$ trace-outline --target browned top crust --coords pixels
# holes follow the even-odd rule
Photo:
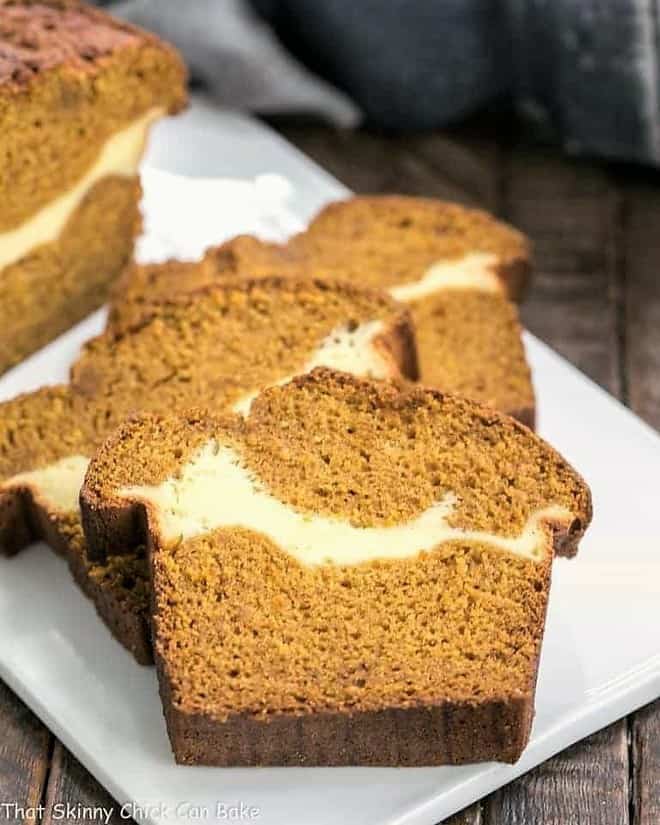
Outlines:
[[[583,479],[556,450],[514,419],[465,398],[425,387],[372,381],[321,367],[281,385],[262,390],[245,421],[216,416],[221,430],[235,430],[248,466],[279,499],[300,510],[347,518],[356,526],[399,524],[416,516],[449,489],[460,497],[460,518],[450,523],[472,530],[484,530],[504,535],[516,535],[535,510],[551,503],[563,505],[576,516],[568,535],[557,534],[556,553],[573,555],[591,517],[591,495]],[[138,417],[116,431],[98,451],[86,478],[86,493],[112,499],[111,491],[130,484],[155,485],[174,475],[209,436],[209,417],[200,411],[192,412],[192,419],[200,422],[189,429],[173,419],[185,434],[185,444],[160,422],[149,436],[134,442],[124,434],[139,431]]]
[[[0,0],[0,87],[8,88],[25,86],[38,74],[62,65],[83,72],[93,72],[100,59],[108,56],[123,48],[145,42],[158,43],[158,38],[131,25],[120,21],[103,12],[77,0]]]

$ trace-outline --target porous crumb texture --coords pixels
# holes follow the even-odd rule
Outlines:
[[[0,211],[0,231],[11,229],[73,185],[94,162],[104,141],[154,106],[160,106],[173,113],[185,105],[185,69],[177,53],[157,38],[83,3],[62,1],[28,2],[21,0],[0,0],[0,188],[4,195]]]
[[[126,414],[145,408],[164,411],[202,403],[212,404],[216,409],[228,407],[251,391],[300,372],[321,341],[335,328],[345,324],[350,329],[370,320],[383,320],[389,332],[383,335],[383,347],[392,346],[393,357],[409,377],[416,369],[411,328],[406,309],[379,292],[357,289],[347,284],[289,278],[263,278],[213,286],[154,306],[154,315],[144,317],[141,324],[126,334],[106,334],[88,343],[71,372],[72,387],[88,398],[112,399],[113,408]]]
[[[306,231],[296,236],[289,242],[290,254],[313,260],[315,265],[330,273],[338,271],[355,282],[384,287],[392,287],[417,281],[433,263],[458,259],[469,253],[491,253],[498,258],[497,272],[513,297],[519,297],[529,273],[530,251],[526,237],[508,225],[497,221],[486,212],[439,200],[398,196],[359,196],[330,204],[321,211]]]
[[[457,260],[470,253],[493,254],[497,260],[494,270],[511,294],[519,298],[530,267],[530,251],[523,235],[485,213],[445,202],[397,196],[357,197],[329,205],[313,220],[308,229],[283,245],[262,242],[250,236],[241,236],[208,251],[200,263],[171,262],[162,265],[130,268],[121,279],[111,311],[111,324],[117,329],[134,324],[152,304],[236,274],[251,277],[279,274],[316,277],[334,276],[352,283],[385,289],[419,281],[432,264]],[[421,381],[444,391],[462,394],[516,417],[529,426],[534,426],[534,392],[522,342],[517,309],[500,293],[467,288],[437,291],[411,303],[416,328]]]
[[[149,525],[154,601],[156,656],[171,740],[178,761],[208,764],[433,764],[493,758],[515,760],[527,737],[550,578],[552,551],[537,563],[474,541],[451,541],[411,558],[346,565],[304,566],[262,534],[239,527],[223,528],[182,541],[164,543],[153,520]],[[454,524],[513,536],[533,510],[553,504],[565,505],[574,515],[571,525],[555,525],[555,550],[571,554],[590,519],[590,491],[565,461],[526,428],[470,402],[422,389],[401,391],[322,369],[282,387],[268,389],[257,399],[247,420],[213,418],[199,412],[183,417],[141,416],[121,426],[100,449],[88,473],[82,496],[107,505],[96,512],[112,535],[122,516],[117,490],[130,484],[155,484],[173,475],[209,438],[238,450],[246,466],[273,495],[300,510],[337,516],[362,526],[402,523],[451,491],[458,499]],[[145,540],[143,519],[133,517],[134,541]],[[438,741],[428,733],[445,731]]]
[[[262,241],[253,236],[241,235],[215,247],[209,248],[199,261],[189,262],[174,259],[163,263],[149,264],[134,264],[126,268],[113,289],[108,324],[112,328],[118,332],[136,325],[145,316],[152,312],[154,306],[175,296],[187,294],[226,279],[241,276],[252,278],[271,276],[296,275],[303,277],[311,274],[301,262],[287,254],[287,246]]]
[[[411,518],[450,491],[460,496],[460,505],[449,521],[453,526],[508,535],[516,535],[534,510],[552,502],[584,515],[590,514],[589,495],[583,481],[557,452],[517,423],[459,397],[415,388],[402,393],[393,387],[371,385],[337,376],[328,382],[328,371],[318,370],[310,381],[298,381],[296,393],[274,388],[255,402],[245,449],[249,462],[277,496],[299,508],[346,516],[357,525],[398,523]],[[585,523],[578,516],[572,529],[581,536]],[[303,437],[304,432],[311,433],[312,450]],[[301,483],[291,485],[294,474]]]
[[[452,543],[413,560],[315,568],[305,568],[260,535],[238,529],[218,530],[159,552],[155,558],[157,652],[165,661],[176,706],[188,713],[208,713],[220,720],[243,713],[259,716],[281,713],[370,710],[438,703],[442,700],[471,701],[528,694],[532,691],[550,573],[549,558],[541,564],[502,556],[486,546]]]
[[[117,274],[121,272],[132,255],[134,238],[142,225],[139,207],[141,189],[138,178],[112,176],[97,183],[71,217],[57,241],[41,245],[20,260],[4,268],[0,273],[0,373],[4,371],[47,343],[99,307],[107,298],[110,285]]]
[[[91,455],[103,438],[120,420],[113,417],[110,409],[104,410],[88,404],[85,399],[70,391],[68,386],[58,385],[22,395],[1,404],[0,421],[0,481],[22,472],[45,466],[66,456],[77,455]]]
[[[513,416],[533,429],[535,421],[535,400],[530,369],[526,359],[522,338],[522,331],[516,307],[501,295],[473,290],[448,290],[414,302],[410,306],[415,326],[420,375],[425,384],[468,397]]]

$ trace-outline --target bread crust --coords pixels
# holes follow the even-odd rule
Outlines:
[[[147,613],[127,609],[115,590],[101,587],[89,574],[89,568],[84,554],[72,552],[70,547],[66,547],[66,554],[70,569],[75,582],[84,594],[92,601],[99,616],[112,635],[125,649],[131,653],[138,664],[149,666],[154,664],[151,636],[151,625]]]
[[[149,311],[150,304],[196,290],[200,283],[212,283],[238,277],[250,278],[277,275],[312,278],[333,276],[344,281],[386,288],[413,284],[433,263],[459,261],[472,252],[493,257],[483,265],[493,276],[491,289],[460,287],[432,292],[425,297],[409,300],[417,330],[419,375],[424,383],[485,402],[533,427],[535,416],[533,388],[522,343],[517,311],[508,298],[520,299],[531,270],[530,244],[522,234],[484,212],[437,200],[393,195],[380,196],[358,196],[329,204],[314,218],[308,228],[282,244],[266,243],[250,236],[239,236],[207,251],[203,259],[193,264],[173,261],[154,266],[133,267],[125,272],[113,297],[109,326],[118,331]],[[451,294],[464,300],[461,308],[449,302]]]
[[[156,652],[156,661],[160,690],[169,737],[176,762],[180,764],[231,767],[273,766],[300,767],[326,766],[413,767],[465,764],[488,761],[516,763],[527,743],[534,714],[533,695],[476,703],[447,703],[416,708],[389,708],[374,712],[343,713],[283,714],[265,719],[236,715],[221,723],[204,714],[188,714],[176,708],[170,694],[163,660]]]
[[[24,54],[22,41],[4,50],[0,62],[0,94],[15,94],[29,88],[45,72],[61,66],[66,66],[73,70],[91,73],[111,55],[120,49],[147,46],[157,47],[168,54],[170,59],[177,62],[181,86],[185,86],[187,79],[187,69],[176,49],[153,33],[126,21],[116,18],[104,11],[79,0],[0,0],[0,10],[25,7],[30,10],[31,22],[47,11],[76,14],[87,23],[82,36],[79,27],[65,42],[44,32],[38,32],[36,27],[25,35],[25,46],[30,49],[29,60]],[[107,34],[102,42],[95,43],[92,37],[95,27],[101,27]],[[168,111],[173,114],[184,108],[187,102],[181,96]]]

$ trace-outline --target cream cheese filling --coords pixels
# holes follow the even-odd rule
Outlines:
[[[89,461],[87,457],[80,455],[67,456],[40,469],[15,475],[9,479],[0,487],[0,492],[18,488],[30,490],[35,499],[39,501],[47,511],[63,514],[77,511],[79,506],[79,494],[82,486]]]
[[[421,278],[417,281],[392,287],[389,292],[392,297],[403,302],[409,302],[425,297],[438,291],[466,289],[497,293],[503,290],[495,269],[499,258],[492,253],[469,253],[456,260],[440,261],[429,267]]]
[[[345,324],[337,326],[323,339],[310,358],[295,375],[305,374],[317,367],[327,367],[359,376],[379,380],[389,378],[394,371],[392,359],[387,352],[378,348],[375,342],[384,329],[383,321],[373,320],[351,328]],[[253,400],[261,390],[244,395],[234,404],[232,410],[242,415],[248,415]],[[295,376],[292,374],[281,379],[270,386],[278,386],[289,382]]]
[[[96,160],[92,166],[74,186],[47,204],[16,228],[0,233],[0,269],[19,260],[40,245],[57,240],[69,219],[95,184],[105,177],[113,175],[129,177],[137,173],[150,125],[165,113],[163,107],[154,107],[123,129],[114,134],[104,143]]]
[[[519,536],[510,537],[450,526],[448,520],[457,505],[456,496],[448,494],[413,519],[395,526],[357,527],[346,520],[299,511],[272,496],[243,465],[239,453],[234,449],[209,440],[176,476],[154,486],[127,486],[117,492],[120,498],[143,501],[148,506],[149,518],[165,544],[187,539],[221,528],[245,528],[264,535],[304,565],[315,566],[327,563],[350,565],[377,559],[402,559],[432,549],[445,542],[458,541],[483,543],[523,558],[539,561],[551,550],[552,537],[547,524],[548,520],[569,522],[571,513],[564,507],[552,505],[532,513]]]

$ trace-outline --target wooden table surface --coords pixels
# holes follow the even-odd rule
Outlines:
[[[535,243],[536,272],[533,286],[522,312],[525,325],[654,426],[660,429],[660,173],[563,158],[557,150],[528,143],[507,124],[487,117],[445,132],[395,138],[364,132],[338,132],[318,124],[279,119],[276,126],[292,141],[356,192],[397,192],[441,197],[484,207],[526,231]],[[518,780],[448,820],[451,825],[658,825],[660,821],[660,700],[557,755]],[[41,822],[52,823],[55,803],[112,806],[111,798],[20,701],[0,681],[0,823],[27,821],[1,807],[6,802],[46,808]],[[82,824],[93,820],[73,816],[63,821]],[[124,822],[116,808],[112,823]]]

